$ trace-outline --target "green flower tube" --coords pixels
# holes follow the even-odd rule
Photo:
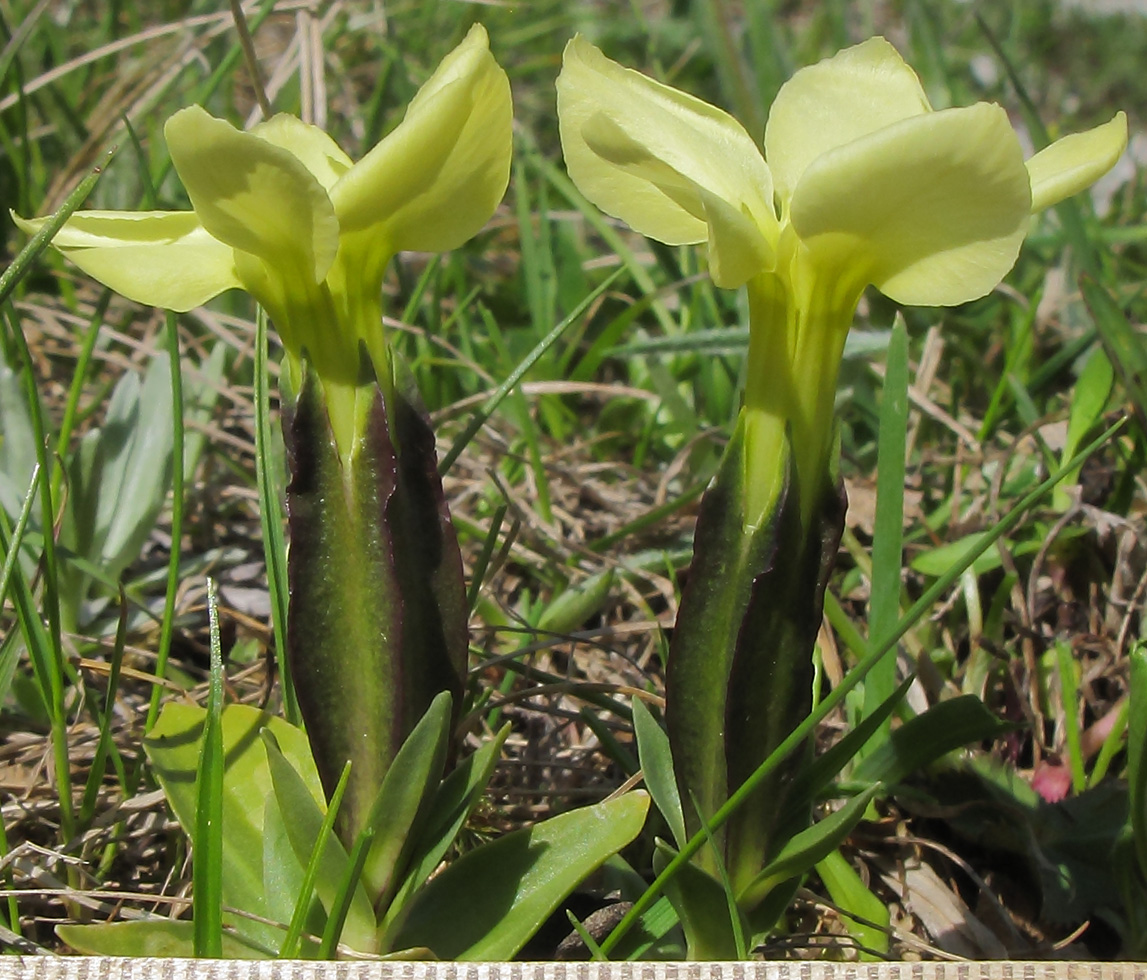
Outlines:
[[[289,115],[277,115],[244,133],[195,105],[175,113],[164,126],[171,158],[193,205],[190,212],[80,212],[73,216],[52,243],[82,270],[133,301],[185,312],[234,287],[247,291],[266,309],[287,351],[282,375],[284,430],[291,470],[288,498],[291,538],[288,654],[310,740],[328,795],[349,758],[354,766],[339,819],[339,835],[349,843],[363,827],[383,776],[406,735],[442,689],[460,694],[466,663],[466,615],[461,561],[436,470],[433,437],[414,393],[392,361],[383,329],[381,286],[386,267],[398,250],[448,251],[471,239],[490,218],[507,188],[512,150],[512,108],[509,81],[490,53],[485,29],[476,25],[419,90],[398,127],[355,164],[326,133]],[[16,219],[23,229],[33,233],[43,221]]]
[[[823,591],[845,512],[834,473],[834,397],[844,342],[862,291],[870,284],[901,304],[949,307],[990,292],[1013,267],[1033,213],[1085,188],[1113,165],[1125,148],[1128,130],[1123,112],[1091,131],[1062,139],[1027,161],[1004,109],[991,103],[933,111],[914,72],[884,38],[873,38],[799,71],[783,86],[770,110],[762,151],[734,118],[702,101],[614,63],[581,36],[568,43],[557,85],[561,139],[570,178],[590,200],[637,231],[669,245],[705,244],[710,276],[718,288],[748,288],[750,331],[746,387],[739,422],[719,474],[703,502],[695,540],[695,558],[670,647],[666,719],[690,834],[696,831],[808,712],[811,694],[811,652],[821,617]],[[744,888],[788,835],[780,822],[787,773],[781,771],[724,828],[724,856],[735,892]],[[715,870],[709,851],[700,852],[700,863]]]

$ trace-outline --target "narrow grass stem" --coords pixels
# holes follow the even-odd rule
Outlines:
[[[439,464],[439,475],[445,475],[449,469],[498,406],[517,386],[530,369],[571,325],[578,321],[592,305],[613,283],[620,275],[623,270],[618,268],[592,291],[530,351],[484,405],[474,415],[464,431],[456,438],[450,449]]]
[[[247,22],[240,0],[231,0],[230,7],[235,25],[240,47],[250,76],[250,80],[263,116],[265,120],[272,118],[273,111],[262,81],[252,35]]]
[[[181,544],[183,521],[185,475],[184,470],[184,414],[178,322],[176,315],[169,311],[166,315],[166,336],[169,359],[173,410],[171,548],[169,559],[165,602],[155,666],[155,677],[161,682],[165,677],[174,629],[175,605],[180,579]],[[157,682],[152,688],[145,730],[150,730],[158,715],[163,685]]]
[[[112,295],[111,289],[104,289],[92,315],[75,366],[66,404],[57,435],[56,452],[61,460],[66,459],[88,368]],[[58,497],[64,473],[64,466],[56,466],[52,474],[52,493],[54,498]]]
[[[271,431],[268,362],[268,317],[261,307],[257,310],[254,373],[256,483],[260,502],[260,514],[265,561],[267,572],[275,654],[280,676],[284,715],[293,725],[301,725],[301,716],[291,675],[287,650],[288,585],[281,499],[275,475],[276,471],[271,450]]]
[[[301,949],[301,936],[310,906],[320,867],[345,793],[351,770],[351,760],[347,760],[321,824],[299,890],[287,933],[279,952],[279,959],[296,959]]]
[[[225,765],[221,716],[223,708],[223,671],[216,584],[208,578],[207,589],[210,641],[210,681],[202,747],[197,773],[197,803],[193,858],[193,944],[196,957],[220,958],[222,954],[223,878],[224,845],[222,829],[224,774]]]

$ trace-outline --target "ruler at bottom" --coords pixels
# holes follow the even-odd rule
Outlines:
[[[789,961],[694,963],[471,963],[350,961],[253,961],[94,957],[0,956],[0,980],[1147,980],[1147,963],[1012,961],[918,962],[865,964]]]

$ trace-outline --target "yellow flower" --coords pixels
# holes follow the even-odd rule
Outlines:
[[[88,274],[134,301],[184,312],[231,288],[243,288],[264,306],[280,334],[295,373],[304,354],[322,379],[341,455],[346,458],[353,441],[356,385],[360,379],[360,345],[365,345],[384,391],[390,391],[390,370],[382,324],[381,284],[388,261],[400,250],[448,251],[475,235],[491,216],[507,188],[512,149],[512,106],[508,79],[489,51],[486,30],[476,25],[416,94],[401,124],[355,165],[324,131],[282,113],[244,133],[195,105],[177,112],[166,122],[165,133],[172,160],[195,209],[189,212],[79,212],[58,233],[53,244]],[[25,231],[34,232],[45,219],[16,220]]]
[[[820,496],[830,447],[835,386],[843,343],[862,291],[869,283],[900,304],[951,306],[980,297],[995,287],[1013,266],[1033,213],[1083,189],[1110,168],[1125,149],[1127,128],[1123,112],[1096,129],[1060,140],[1025,163],[1019,141],[1002,107],[990,103],[933,111],[915,74],[888,42],[877,36],[799,71],[782,87],[769,113],[762,152],[738,122],[719,109],[613,62],[582,37],[568,43],[558,84],[559,126],[569,175],[588,199],[643,234],[671,245],[707,243],[710,276],[719,288],[749,287],[751,325],[745,408],[750,525],[766,517],[780,489],[790,444],[806,519]]]

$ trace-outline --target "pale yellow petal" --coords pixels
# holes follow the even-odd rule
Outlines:
[[[337,181],[352,165],[352,161],[331,137],[323,130],[286,113],[280,113],[254,127],[250,133],[286,150],[299,159],[328,192]]]
[[[512,104],[508,78],[491,55],[485,30],[476,25],[464,40],[442,63],[412,101],[401,124],[337,182],[331,193],[342,228],[353,233],[376,225],[389,241],[391,250],[448,251],[474,236],[491,217],[507,188],[512,151]]]
[[[817,261],[859,275],[898,302],[913,305],[954,305],[980,297],[995,287],[1013,266],[1027,228],[1030,206],[1030,188],[1021,149],[1003,108],[984,103],[970,106],[913,117],[823,155],[807,168],[791,200],[793,228]]]
[[[761,272],[772,267],[775,262],[775,252],[765,239],[754,221],[743,211],[739,211],[731,204],[705,189],[701,189],[700,193],[709,232],[707,254],[709,274],[715,285],[721,288],[736,289]]]
[[[256,255],[286,278],[304,276],[320,283],[337,253],[339,228],[333,207],[323,186],[293,153],[251,133],[242,132],[195,105],[177,112],[166,122],[165,133],[172,160],[203,226],[217,239],[237,249]]]
[[[669,245],[707,241],[710,274],[715,284],[723,288],[737,288],[753,276],[770,267],[773,262],[773,251],[757,224],[745,209],[741,209],[694,181],[651,153],[648,147],[636,141],[608,115],[600,113],[588,119],[582,130],[585,144],[598,158],[628,178],[636,178],[645,186],[656,189],[673,209],[672,213],[681,213],[695,218],[702,237],[668,241]],[[635,228],[660,240],[667,240],[639,225]]]
[[[1026,162],[1031,181],[1033,213],[1055,204],[1085,189],[1114,166],[1127,147],[1127,122],[1125,113],[1119,111],[1109,122],[1088,131],[1063,137],[1041,151]]]
[[[75,213],[53,239],[53,245],[87,274],[117,292],[141,304],[185,312],[203,304],[225,290],[242,286],[236,274],[233,249],[209,236],[192,212],[135,212],[91,211]],[[12,215],[19,228],[33,235],[47,219],[26,220]]]
[[[568,173],[580,191],[597,206],[642,233],[670,245],[707,241],[711,234],[710,216],[716,214],[744,216],[746,224],[734,221],[738,238],[753,241],[753,250],[769,255],[778,230],[772,206],[772,179],[758,147],[736,120],[713,106],[611,61],[580,35],[568,43],[557,83],[559,127]],[[726,207],[706,206],[705,199],[721,201]]]
[[[764,141],[766,157],[780,198],[787,202],[806,168],[822,154],[900,121],[930,111],[929,103],[916,74],[903,60],[894,47],[882,37],[873,37],[818,63],[798,70],[782,87],[770,110]]]

